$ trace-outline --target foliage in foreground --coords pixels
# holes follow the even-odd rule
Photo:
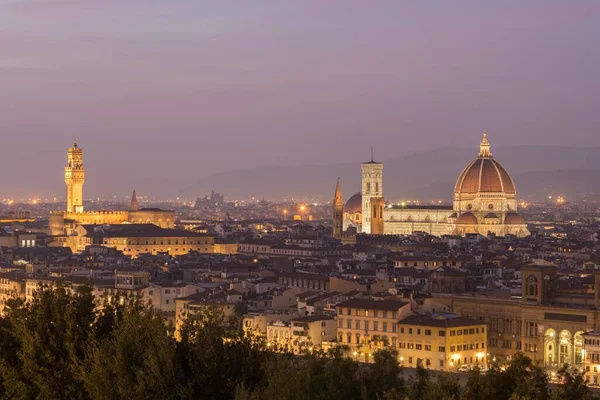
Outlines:
[[[283,400],[368,399],[392,400],[397,399],[469,399],[529,400],[592,399],[580,375],[563,369],[558,373],[566,382],[550,394],[547,375],[526,356],[517,356],[505,371],[493,367],[485,376],[473,371],[462,389],[455,374],[433,373],[419,367],[411,376],[398,365],[396,351],[380,350],[374,354],[374,363],[368,365],[356,363],[346,356],[348,350],[341,347],[327,353],[309,354],[300,357],[285,353],[270,352],[261,338],[243,335],[233,328],[218,309],[207,307],[203,313],[189,320],[180,328],[178,341],[162,315],[144,306],[134,297],[121,302],[105,302],[98,308],[89,288],[82,288],[72,293],[59,286],[39,290],[29,302],[19,299],[10,300],[0,321],[0,399],[215,399],[248,400],[279,399]]]

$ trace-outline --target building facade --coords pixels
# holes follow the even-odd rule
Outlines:
[[[513,235],[524,238],[530,234],[525,221],[518,213],[516,187],[511,177],[504,168],[492,155],[487,134],[484,133],[477,157],[465,167],[459,175],[455,185],[452,206],[435,206],[389,205],[384,208],[383,179],[383,164],[372,160],[361,165],[362,175],[362,188],[360,196],[361,206],[360,225],[353,220],[354,210],[348,212],[344,222],[345,229],[355,225],[358,232],[370,234],[409,234],[418,231],[437,236],[477,234],[484,235],[491,233],[498,236]]]
[[[57,236],[73,234],[73,228],[79,224],[111,224],[134,223],[151,223],[163,228],[173,228],[175,223],[175,212],[171,210],[164,210],[153,208],[145,208],[139,209],[138,201],[134,191],[131,204],[131,210],[125,211],[108,210],[100,211],[85,211],[83,204],[83,185],[85,181],[85,171],[83,161],[83,150],[76,142],[67,150],[67,164],[64,169],[64,176],[67,192],[66,211],[54,211],[50,213],[49,222],[51,234]],[[69,240],[57,242],[69,243]]]

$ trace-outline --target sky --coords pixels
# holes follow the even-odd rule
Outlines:
[[[493,146],[530,145],[600,146],[600,45],[600,0],[459,1],[341,0],[234,0],[0,0],[0,197],[64,197],[63,169],[67,150],[75,137],[83,149],[87,176],[85,197],[129,195],[134,186],[140,194],[168,197],[204,177],[223,171],[270,165],[296,165],[340,163],[367,159],[371,145],[381,160],[421,151],[449,147],[477,147],[483,130],[488,130]]]

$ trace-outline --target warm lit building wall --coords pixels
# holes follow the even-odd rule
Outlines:
[[[110,237],[102,238],[102,246],[111,247],[123,252],[125,255],[129,255],[135,257],[141,254],[147,253],[156,254],[163,252],[172,255],[184,255],[192,251],[209,254],[214,252],[214,237],[204,237]]]
[[[600,383],[600,331],[591,331],[582,335],[584,340],[582,352],[583,360],[583,369],[586,382],[597,384]]]
[[[26,290],[25,279],[21,277],[16,276],[13,274],[0,274],[0,315],[3,311],[7,300],[8,300],[14,297],[25,297]]]
[[[450,319],[446,320],[433,317],[423,317],[414,315],[398,322],[398,348],[401,366],[415,367],[419,364],[430,369],[438,370],[455,371],[463,364],[474,365],[485,365],[487,361],[487,329],[485,324],[478,321],[461,318]]]
[[[349,346],[355,358],[364,361],[370,361],[370,357],[377,348],[385,343],[395,348],[397,343],[397,321],[410,314],[410,303],[393,300],[376,301],[369,299],[350,299],[337,305],[337,339],[338,343]]]
[[[215,243],[214,246],[214,253],[217,254],[237,254],[238,252],[238,244],[236,243]]]

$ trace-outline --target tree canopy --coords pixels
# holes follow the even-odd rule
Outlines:
[[[562,384],[550,391],[546,372],[524,355],[518,354],[504,371],[494,365],[486,375],[472,371],[462,388],[455,374],[430,371],[420,366],[409,373],[398,365],[398,352],[384,347],[373,354],[373,364],[357,363],[348,357],[349,351],[342,346],[326,351],[312,351],[302,355],[294,355],[283,349],[274,352],[263,337],[241,332],[236,322],[224,316],[219,308],[208,306],[185,321],[176,334],[163,314],[148,307],[134,297],[121,297],[119,302],[93,298],[91,289],[84,287],[72,289],[57,285],[40,287],[30,300],[16,298],[8,301],[0,320],[0,399],[203,399],[260,400],[264,399],[301,400],[352,399],[361,400],[449,399],[548,400],[593,398],[584,383],[582,375],[565,367],[558,371]]]

